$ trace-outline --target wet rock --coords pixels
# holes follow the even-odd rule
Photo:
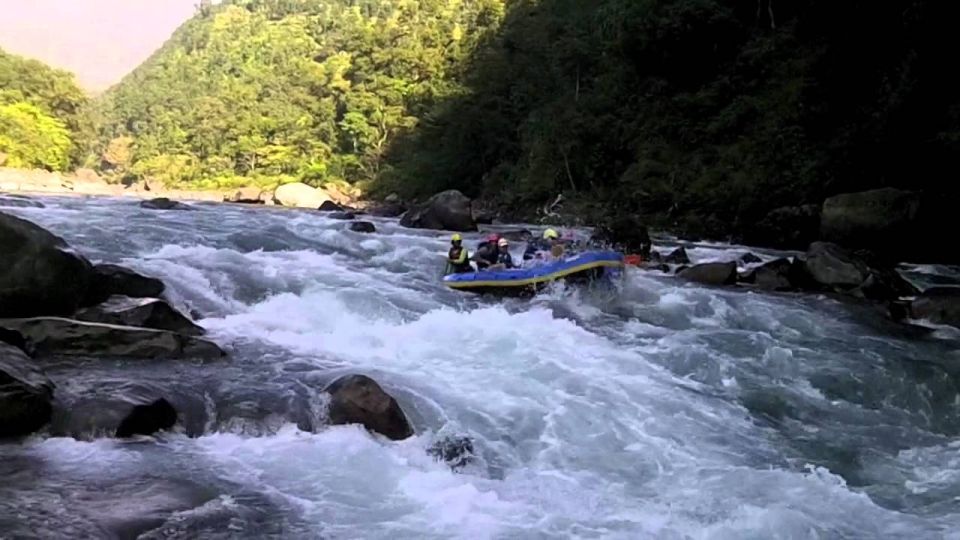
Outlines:
[[[166,399],[162,398],[151,403],[134,406],[128,415],[122,420],[115,433],[115,437],[122,438],[131,437],[135,435],[151,435],[159,431],[171,429],[177,422],[177,412]]]
[[[87,496],[83,503],[84,512],[90,516],[104,533],[103,537],[121,539],[139,539],[149,534],[151,538],[173,538],[165,534],[168,522],[179,523],[182,518],[176,514],[183,512],[189,515],[188,511],[200,507],[216,498],[217,494],[210,487],[181,480],[174,480],[153,475],[147,475],[141,478],[125,479],[106,489],[97,497]],[[227,538],[229,534],[223,536],[223,530],[229,530],[229,525],[220,531],[221,535],[206,538]],[[198,536],[185,536],[181,538],[201,538]]]
[[[707,263],[695,265],[678,272],[678,276],[689,281],[715,286],[736,284],[737,278],[737,265],[733,262],[719,263]]]
[[[749,252],[740,257],[739,261],[743,264],[750,264],[761,263],[762,259],[750,252]]]
[[[279,186],[274,193],[274,199],[280,204],[284,206],[315,209],[319,209],[324,202],[330,200],[329,194],[320,189],[314,188],[302,183],[290,183]]]
[[[637,216],[621,216],[598,225],[591,237],[590,242],[600,245],[604,245],[629,254],[638,254],[645,258],[649,256],[652,244],[647,226]]]
[[[387,202],[383,204],[377,204],[370,206],[367,210],[370,215],[377,217],[395,218],[401,216],[407,210],[405,206],[397,202]]]
[[[356,215],[351,212],[328,212],[325,217],[330,219],[343,220],[351,220],[355,219]]]
[[[932,323],[949,325],[960,328],[960,288],[946,287],[937,287],[924,292],[910,303],[909,310],[911,318],[925,320]]]
[[[671,267],[665,263],[652,262],[648,262],[642,263],[641,267],[646,270],[653,270],[658,271],[669,274],[671,270]]]
[[[351,231],[363,233],[376,233],[376,228],[374,224],[370,222],[364,221],[358,221],[350,223],[349,228]]]
[[[24,196],[8,195],[0,195],[0,207],[36,208],[45,208],[45,206],[40,202]]]
[[[327,212],[342,211],[345,209],[340,205],[331,200],[327,200],[322,203],[317,210]]]
[[[161,197],[142,201],[139,206],[146,209],[165,210],[191,210],[190,206],[177,202],[165,197]]]
[[[663,258],[663,262],[670,264],[690,264],[691,262],[686,251],[685,247],[679,247]]]
[[[870,273],[869,267],[861,260],[845,249],[835,244],[823,242],[814,242],[810,247],[806,255],[806,269],[817,283],[839,290],[851,290],[859,286],[866,280]]]
[[[819,205],[805,205],[778,208],[772,211],[753,227],[744,234],[744,240],[747,244],[785,249],[804,249],[812,242],[818,239],[819,235],[821,210]]]
[[[194,323],[187,317],[176,310],[165,301],[157,299],[136,299],[119,296],[111,298],[103,304],[79,311],[75,316],[76,320],[124,326],[132,326],[172,331],[180,334],[192,336],[199,336],[205,333],[204,329]]]
[[[262,198],[263,193],[261,189],[257,187],[242,187],[224,196],[224,202],[247,204],[261,204],[265,201]]]
[[[158,279],[145,276],[125,267],[111,264],[100,264],[93,267],[94,274],[88,296],[85,300],[85,305],[93,305],[101,303],[111,296],[116,295],[139,298],[153,298],[160,297],[166,289],[164,283]]]
[[[0,438],[27,435],[38,430],[48,423],[51,417],[54,385],[39,367],[19,348],[0,342]]]
[[[424,203],[407,211],[400,220],[400,224],[405,227],[412,228],[438,229],[464,232],[477,230],[472,214],[472,203],[470,199],[457,190],[449,190],[436,194]]]
[[[72,252],[62,239],[26,220],[0,213],[0,313],[0,317],[26,317],[38,315],[68,315],[76,311],[88,294],[93,275],[92,267],[86,259]]]
[[[331,424],[337,425],[348,424],[361,424],[369,430],[383,435],[393,440],[401,440],[412,436],[414,432],[401,408],[395,399],[384,391],[373,379],[363,375],[348,375],[337,379],[324,390],[332,396],[329,407],[329,417]]]
[[[79,321],[70,319],[50,317],[19,319],[0,319],[0,328],[16,331],[23,335],[38,357],[54,355],[109,356],[128,358],[187,358],[210,359],[223,357],[225,353],[212,342],[168,331]]]
[[[795,282],[795,273],[797,269],[789,259],[781,258],[767,263],[748,272],[740,281],[744,283],[751,284],[762,290],[779,291],[787,291],[796,289],[798,286]]]
[[[869,299],[887,301],[918,294],[919,290],[906,280],[893,268],[876,269],[871,267],[869,276],[858,288],[854,290],[853,294]]]
[[[863,192],[842,194],[826,199],[823,204],[820,227],[820,235],[821,239],[850,248],[863,248],[872,250],[879,254],[888,254],[895,249],[902,252],[891,254],[897,257],[903,257],[902,247],[912,245],[915,241],[917,220],[920,212],[921,199],[919,194],[908,191],[890,188],[883,188]]]
[[[474,446],[472,441],[469,437],[461,436],[449,436],[433,443],[427,450],[427,454],[440,461],[444,462],[451,467],[454,471],[461,469],[474,461]]]

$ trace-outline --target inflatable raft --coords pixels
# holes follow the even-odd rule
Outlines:
[[[477,293],[489,293],[508,296],[520,296],[534,294],[552,282],[560,280],[577,283],[588,283],[596,280],[620,275],[624,266],[623,254],[608,251],[598,252],[589,252],[523,269],[482,271],[473,273],[450,274],[443,278],[444,285],[452,289]]]

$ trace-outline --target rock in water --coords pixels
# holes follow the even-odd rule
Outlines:
[[[90,263],[82,257],[69,251],[67,244],[60,238],[26,220],[0,213],[0,301],[0,317],[27,317],[39,315],[68,315],[74,312],[88,295],[93,273]]]
[[[176,310],[163,300],[155,299],[134,299],[118,296],[101,305],[79,311],[75,316],[76,320],[124,326],[131,326],[166,330],[189,336],[199,336],[205,333],[204,329]]]
[[[331,200],[326,200],[319,206],[318,210],[326,212],[339,212],[345,209],[340,205]]]
[[[189,210],[192,208],[187,205],[177,202],[165,197],[161,197],[143,201],[140,203],[140,207],[147,209],[166,210]]]
[[[261,204],[265,201],[262,200],[262,190],[257,187],[244,187],[238,189],[231,193],[224,196],[224,202],[240,203],[245,204]]]
[[[134,406],[126,417],[120,423],[115,432],[115,436],[119,438],[131,437],[135,435],[151,435],[159,431],[170,429],[175,425],[178,417],[176,409],[163,397],[150,403]]]
[[[843,194],[828,198],[823,204],[820,227],[821,238],[826,241],[835,243],[851,248],[866,248],[879,254],[898,258],[903,257],[903,250],[916,241],[917,223],[921,202],[919,194],[913,192],[890,188],[884,188],[862,192]]]
[[[103,302],[111,296],[115,295],[139,298],[156,298],[161,296],[165,289],[164,283],[158,279],[145,276],[127,268],[111,264],[100,264],[93,267],[94,275],[89,296],[85,303],[90,306]]]
[[[363,233],[376,233],[376,228],[374,224],[370,222],[364,221],[358,221],[350,223],[349,228],[351,231]]]
[[[0,319],[0,327],[15,331],[23,335],[38,357],[54,355],[107,356],[130,358],[189,358],[208,359],[221,358],[226,354],[212,342],[167,331],[78,321],[70,319],[47,317],[20,319]]]
[[[686,251],[684,247],[679,247],[663,258],[663,262],[670,264],[690,264],[691,262]]]
[[[327,213],[325,217],[330,219],[345,220],[351,220],[356,218],[355,214],[351,212],[343,212],[337,211],[335,212],[331,212]]]
[[[740,257],[739,261],[744,264],[750,264],[761,263],[762,259],[752,253],[748,252]]]
[[[331,395],[329,410],[330,422],[335,425],[350,424],[361,424],[369,430],[383,435],[393,440],[401,440],[412,436],[414,432],[401,408],[395,399],[384,391],[373,379],[363,375],[347,375],[336,380],[324,390]]]
[[[737,280],[737,265],[733,262],[721,263],[708,263],[700,264],[684,269],[678,273],[679,277],[687,280],[709,285],[728,285],[735,284]]]
[[[426,202],[406,212],[400,220],[400,224],[405,227],[414,228],[437,229],[459,231],[464,232],[477,230],[472,214],[472,203],[470,199],[457,190],[448,190],[435,195]]]
[[[400,216],[406,211],[406,208],[401,204],[397,202],[385,202],[387,203],[374,205],[368,208],[368,211],[371,216],[382,217],[392,218]]]
[[[806,269],[816,282],[826,286],[842,290],[850,290],[860,286],[870,274],[868,266],[861,260],[857,258],[851,253],[838,245],[824,242],[814,242],[810,247],[806,256]]]
[[[11,345],[0,343],[0,438],[26,435],[35,432],[48,423],[51,417],[54,386],[50,380],[23,351]]]
[[[794,290],[800,287],[795,281],[794,276],[796,269],[795,265],[788,259],[782,258],[767,263],[755,269],[747,274],[741,281],[745,283],[753,284],[758,288],[763,290],[780,291]]]
[[[302,183],[297,182],[280,185],[274,192],[274,199],[279,203],[284,206],[315,209],[319,209],[323,203],[330,200],[329,195],[322,190],[307,185]]]
[[[945,324],[960,328],[960,288],[939,287],[925,291],[910,304],[910,314],[912,318],[925,320],[937,324]]]

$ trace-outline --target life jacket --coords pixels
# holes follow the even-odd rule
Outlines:
[[[448,265],[455,273],[472,272],[473,268],[469,261],[469,255],[467,249],[462,246],[458,247],[454,246],[448,251]]]

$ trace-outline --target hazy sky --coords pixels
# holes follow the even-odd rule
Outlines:
[[[57,67],[75,72],[81,85],[88,90],[102,90],[118,81],[162,45],[177,27],[192,15],[199,0],[0,0],[0,47],[10,52],[39,59]]]

